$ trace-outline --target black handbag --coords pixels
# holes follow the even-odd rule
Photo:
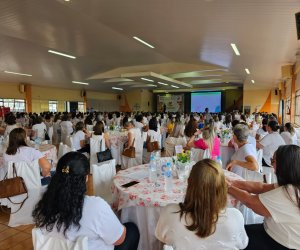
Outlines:
[[[101,151],[97,153],[96,153],[98,161],[98,163],[105,161],[111,160],[112,158],[111,152],[109,148],[105,149],[107,150],[101,152]],[[102,147],[102,139],[100,142],[100,151]]]
[[[45,140],[50,140],[50,138],[48,132],[45,130],[44,129],[45,133]]]

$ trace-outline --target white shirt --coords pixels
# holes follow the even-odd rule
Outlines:
[[[293,201],[292,202],[290,198],[283,186],[276,188],[270,191],[259,195],[259,198],[262,203],[267,209],[271,215],[271,217],[266,217],[264,221],[264,227],[267,233],[276,241],[282,245],[288,248],[293,249],[300,249],[300,208],[296,205],[295,192],[292,186],[288,184],[288,191]]]
[[[259,128],[256,133],[256,134],[260,135],[259,136],[260,141],[262,138],[268,134],[268,132],[263,130],[262,128]]]
[[[271,166],[271,158],[273,157],[274,153],[278,148],[279,146],[284,145],[286,144],[278,132],[273,132],[271,133],[266,135],[259,143],[262,145],[263,145],[263,158],[268,165]]]
[[[188,250],[192,249],[196,250],[201,249],[222,250],[237,249],[244,249],[248,243],[248,239],[244,227],[244,219],[240,211],[234,208],[228,208],[220,213],[216,226],[216,231],[211,235],[205,238],[198,237],[193,231],[189,231],[186,227],[185,214],[180,220],[180,213],[176,213],[180,209],[178,204],[170,204],[163,208],[158,221],[155,233],[156,237],[165,244],[170,245],[179,250]],[[188,223],[190,219],[189,216],[187,216]]]
[[[239,148],[238,149],[234,154],[231,159],[234,160],[236,160],[246,162],[246,159],[244,159],[248,156],[251,156],[257,159],[257,152],[255,147],[253,147],[253,145],[249,143],[246,144]],[[249,170],[245,168],[238,165],[236,165],[232,168],[232,172],[233,172],[242,177],[245,179],[246,179],[248,173],[247,172],[252,170]]]
[[[33,125],[32,128],[32,130],[37,131],[37,132],[36,136],[43,139],[45,138],[45,134],[46,126],[43,121],[42,123]]]
[[[77,232],[77,227],[71,227],[66,233],[66,238],[74,242],[79,236],[88,236],[88,250],[113,250],[114,248],[113,244],[120,238],[124,230],[124,226],[120,222],[110,207],[102,198],[98,197],[90,196],[86,196],[84,200],[82,215],[80,222],[81,227]],[[52,232],[48,232],[44,229],[41,231],[45,234],[49,234],[52,236],[58,235],[63,236],[63,229],[58,233],[55,226]]]
[[[280,134],[284,141],[285,141],[286,145],[290,145],[293,144],[293,145],[297,145],[297,136],[295,132],[293,135],[289,132],[287,131],[285,131]]]
[[[19,147],[16,154],[14,155],[7,155],[5,152],[4,156],[4,160],[7,164],[10,161],[15,162],[19,162],[24,161],[29,163],[37,159],[43,158],[44,156],[41,152],[31,147],[26,146],[23,146]]]
[[[82,131],[81,130],[77,131],[74,135],[73,133],[72,139],[73,137],[73,146],[76,150],[80,150],[81,149],[80,142],[80,141],[85,140],[85,133]]]

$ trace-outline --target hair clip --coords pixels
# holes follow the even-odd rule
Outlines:
[[[62,173],[69,174],[69,166],[67,166],[62,169]]]

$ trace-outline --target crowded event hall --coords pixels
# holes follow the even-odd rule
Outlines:
[[[8,0],[0,0],[0,250],[239,250],[271,250],[300,249],[300,0]]]

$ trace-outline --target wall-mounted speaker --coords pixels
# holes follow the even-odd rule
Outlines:
[[[25,91],[25,85],[24,84],[20,84],[19,87],[19,89],[20,93],[24,93]]]
[[[299,12],[295,14],[296,21],[296,25],[297,33],[298,40],[300,40],[300,12]]]
[[[278,89],[275,89],[275,95],[278,95]]]

